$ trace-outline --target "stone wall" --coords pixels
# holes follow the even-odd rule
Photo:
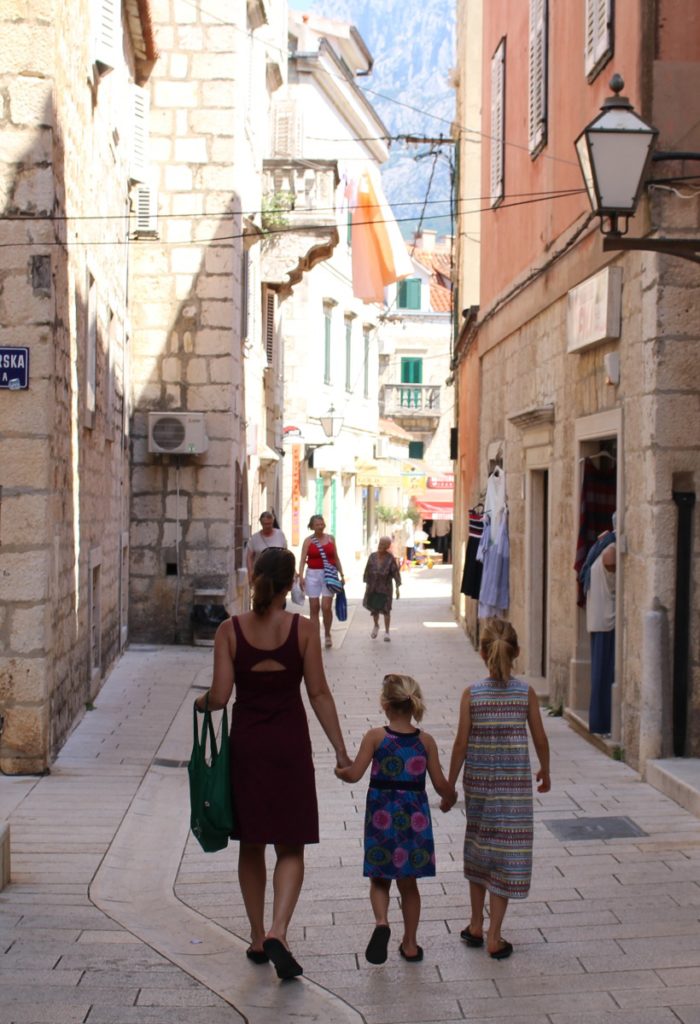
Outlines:
[[[3,653],[0,669],[0,698],[7,723],[0,744],[0,763],[5,771],[40,771],[45,769],[120,649],[120,591],[121,546],[128,483],[121,425],[127,247],[124,217],[129,189],[129,81],[132,76],[128,44],[110,75],[97,79],[87,32],[76,37],[75,25],[89,23],[88,1],[5,3],[0,20],[0,47],[3,52],[0,111],[3,159],[0,176],[4,212],[39,218],[31,223],[5,222],[3,241],[18,241],[18,248],[5,248],[0,259],[0,345],[30,348],[30,381],[28,391],[0,391],[0,422],[2,506],[0,516],[0,625]],[[97,327],[95,409],[88,417],[86,401],[87,268],[95,280]],[[90,573],[101,558],[97,592],[90,611]]]
[[[266,98],[265,47],[249,35],[244,6],[213,0],[204,14],[182,0],[162,0],[152,5],[161,58],[152,76],[150,125],[153,182],[158,192],[158,238],[137,243],[131,273],[134,422],[132,439],[131,574],[130,628],[132,639],[189,642],[194,590],[213,587],[226,591],[226,604],[232,612],[241,606],[238,569],[242,567],[242,531],[248,517],[244,489],[246,468],[246,415],[243,365],[244,345],[261,345],[259,250],[252,222],[261,205],[262,134],[249,122]],[[189,457],[148,453],[148,412],[183,411],[204,413],[208,451]],[[244,249],[250,250],[244,275]]]

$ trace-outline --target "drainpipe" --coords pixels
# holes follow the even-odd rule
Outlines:
[[[688,708],[689,648],[690,616],[690,593],[692,553],[692,515],[696,497],[693,491],[673,491],[672,496],[678,510],[674,630],[673,651],[673,752],[675,757],[685,757],[686,751]]]

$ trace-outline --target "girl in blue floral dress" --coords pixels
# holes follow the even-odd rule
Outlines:
[[[409,676],[392,674],[384,677],[380,704],[390,724],[369,730],[363,738],[354,762],[349,767],[336,769],[336,775],[345,782],[357,782],[372,763],[365,818],[364,876],[370,878],[370,899],[375,918],[375,927],[364,955],[370,963],[379,964],[386,962],[390,930],[388,919],[391,881],[395,880],[400,894],[404,928],[399,954],[407,961],[417,962],[423,959],[423,949],[416,943],[421,903],[416,879],[435,875],[435,856],[430,809],[425,788],[426,770],[446,809],[457,800],[456,790],[448,784],[440,764],[437,746],[432,736],[414,727],[411,721],[420,722],[424,713],[424,704],[419,684]]]

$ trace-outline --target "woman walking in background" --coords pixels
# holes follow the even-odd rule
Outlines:
[[[467,821],[464,845],[464,874],[469,881],[471,908],[470,924],[459,934],[468,947],[484,946],[484,909],[486,890],[489,894],[488,954],[495,959],[505,959],[513,952],[513,946],[501,936],[501,927],[510,899],[524,899],[528,894],[531,880],[533,835],[532,776],[529,759],[527,730],[529,726],[540,765],[537,775],[539,793],[546,793],[550,789],[549,748],[535,691],[527,683],[512,677],[512,665],[519,653],[517,634],[509,622],[496,618],[485,620],[480,643],[480,653],[488,669],[488,677],[466,689],[461,699],[459,723],[451,757],[448,781],[452,787],[463,769]],[[450,810],[447,801],[443,801],[442,810]]]
[[[335,705],[324,674],[318,629],[307,619],[283,609],[295,575],[295,556],[288,550],[268,550],[255,560],[253,579],[253,610],[222,623],[215,636],[213,683],[209,691],[194,702],[199,711],[225,708],[234,688],[236,697],[231,716],[231,778],[235,825],[232,838],[240,840],[238,875],[252,937],[246,956],[257,965],[273,961],[279,979],[289,979],[304,973],[287,946],[287,931],[300,894],[304,875],[304,847],[319,840],[318,810],[309,729],[299,687],[303,678],[312,708],[334,750],[338,768],[349,764]],[[265,845],[274,844],[276,860],[273,876],[272,924],[266,931],[264,922],[266,880]]]
[[[378,550],[369,555],[362,578],[366,585],[363,606],[370,611],[374,624],[370,635],[375,640],[379,630],[379,614],[383,614],[385,633],[384,640],[388,643],[391,639],[390,632],[393,586],[395,584],[396,598],[400,597],[401,576],[396,560],[391,551],[391,537],[380,537],[378,544]]]
[[[333,536],[325,533],[325,522],[323,516],[318,514],[312,516],[307,526],[314,532],[305,539],[301,550],[300,561],[302,567],[300,583],[309,598],[310,612],[310,619],[319,629],[319,609],[322,614],[326,648],[332,647],[331,629],[333,618],[332,604],[333,597],[324,580],[324,560],[337,569],[343,584],[345,579]]]

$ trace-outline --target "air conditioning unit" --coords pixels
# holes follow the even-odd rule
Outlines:
[[[205,452],[208,446],[203,413],[177,412],[149,412],[148,417],[148,449],[149,453],[195,455]]]
[[[390,438],[382,437],[377,440],[374,445],[375,453],[375,458],[380,459],[390,458]]]

